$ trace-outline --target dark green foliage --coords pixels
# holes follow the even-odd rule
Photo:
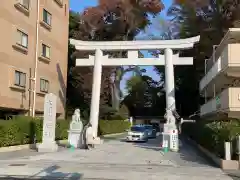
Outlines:
[[[18,116],[20,117],[16,117],[12,120],[0,120],[0,147],[12,146],[16,145],[29,144],[33,144],[34,142],[34,137],[36,133],[36,138],[37,142],[41,142],[42,138],[42,132],[43,120],[40,118],[32,119],[31,117],[23,116]],[[113,133],[118,133],[123,132],[129,127],[129,123],[127,121],[119,120],[101,120],[99,124],[99,128],[101,132],[101,135]],[[68,131],[70,122],[69,120],[57,120],[56,127],[56,140],[62,140],[67,139],[68,135]],[[87,120],[82,123],[86,124]]]
[[[115,108],[114,110],[114,108],[107,105],[103,105],[101,106],[100,107],[99,114],[99,118],[102,119],[109,119],[109,117],[113,115],[117,112]]]
[[[187,123],[183,124],[182,128],[182,132],[188,136],[199,144],[206,148],[217,155],[218,156],[222,158],[224,157],[224,142],[227,141],[233,142],[234,147],[236,144],[236,138],[240,133],[240,121],[235,119],[230,119],[232,120],[222,121],[200,121],[196,123]],[[234,150],[234,157],[236,154],[236,149],[232,149]]]
[[[17,145],[26,144],[32,144],[34,141],[34,136],[36,133],[36,138],[37,142],[41,142],[42,136],[42,119],[32,119],[31,117],[27,117],[19,116],[21,117],[16,117],[12,120],[0,120],[0,131],[1,129],[0,136],[0,147]],[[68,135],[67,132],[69,125],[69,121],[65,120],[58,120],[56,124],[56,140],[65,139],[66,139]]]
[[[128,117],[128,110],[126,109],[127,107],[123,105],[120,108],[118,112],[115,108],[108,106],[104,105],[100,107],[100,111],[99,116],[100,119],[109,120],[126,120]]]
[[[99,124],[99,128],[98,133],[100,135],[112,134],[117,133],[121,133],[123,132],[130,127],[130,123],[128,121],[120,120],[100,120]]]

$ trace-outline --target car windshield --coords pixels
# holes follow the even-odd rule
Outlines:
[[[135,127],[131,127],[131,131],[142,132],[146,129],[144,127],[140,127],[134,126]]]

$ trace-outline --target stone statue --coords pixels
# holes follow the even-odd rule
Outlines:
[[[174,116],[172,112],[172,110],[166,109],[166,115],[165,113],[164,117],[167,121],[166,124],[175,124],[175,120],[176,121]]]
[[[83,127],[83,124],[81,120],[80,113],[80,109],[76,109],[74,112],[74,114],[72,116],[72,120],[70,126],[70,130],[75,130],[82,131]]]
[[[72,120],[70,124],[70,128],[68,132],[68,143],[72,146],[76,148],[81,148],[82,144],[82,138],[81,140],[83,128],[83,124],[81,120],[80,113],[80,109],[76,109],[74,112],[74,114],[72,116]]]

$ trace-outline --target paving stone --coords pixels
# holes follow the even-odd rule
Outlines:
[[[42,177],[58,177],[62,179],[88,179],[129,180],[140,180],[138,179],[149,180],[161,179],[166,180],[206,180],[206,178],[210,180],[232,180],[222,170],[213,166],[197,151],[183,140],[180,142],[181,146],[179,152],[169,152],[164,154],[160,149],[161,138],[150,140],[148,143],[127,143],[120,140],[110,140],[94,149],[90,150],[75,150],[73,151],[66,149],[53,153],[36,154],[27,156],[1,160],[0,163],[0,173],[2,176],[6,175],[14,176],[18,175],[23,177],[27,176]]]

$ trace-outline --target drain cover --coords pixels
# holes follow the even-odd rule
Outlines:
[[[10,166],[25,166],[27,164],[9,164],[11,165],[7,165]]]

